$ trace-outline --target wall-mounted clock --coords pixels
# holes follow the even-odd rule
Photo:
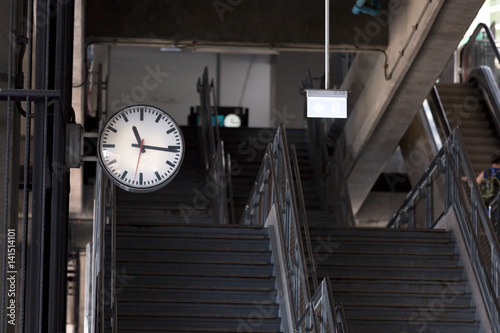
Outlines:
[[[237,114],[233,113],[226,115],[224,119],[224,127],[240,127],[241,125],[241,118]]]
[[[109,118],[100,132],[98,143],[98,157],[101,165],[113,183],[126,191],[137,192],[149,192],[154,191],[166,185],[175,177],[181,166],[184,157],[185,147],[182,133],[176,122],[166,112],[154,107],[141,105],[126,107]]]

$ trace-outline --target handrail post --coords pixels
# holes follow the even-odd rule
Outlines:
[[[294,181],[285,130],[284,126],[280,126],[272,144],[268,144],[255,184],[246,206],[246,212],[256,210],[252,214],[259,217],[252,220],[247,213],[242,222],[245,223],[249,222],[254,224],[266,222],[271,230],[273,252],[281,276],[279,284],[284,289],[280,291],[288,301],[286,308],[295,332],[302,332],[302,325],[306,324],[306,332],[325,333],[326,325],[316,326],[315,311],[317,306],[322,307],[322,321],[329,320],[330,333],[339,333],[335,329],[337,325],[334,321],[335,316],[330,314],[334,311],[334,304],[332,294],[326,294],[320,289],[325,287],[325,279],[322,283],[322,287],[317,288],[315,297],[311,297],[308,274],[301,233],[300,217],[298,212]],[[297,172],[297,191],[301,188]],[[272,212],[272,218],[268,218]]]

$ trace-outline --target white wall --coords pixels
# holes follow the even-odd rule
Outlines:
[[[216,54],[200,53],[193,53],[188,50],[180,52],[161,52],[158,48],[148,47],[112,46],[110,50],[110,68],[108,90],[108,108],[111,114],[126,106],[136,104],[147,104],[159,107],[167,112],[181,125],[187,124],[187,118],[191,106],[199,105],[199,95],[196,89],[196,82],[207,66],[210,80],[217,77]],[[271,104],[271,70],[270,57],[265,55],[238,55],[222,54],[220,61],[220,98],[219,105],[224,106],[242,106],[249,109],[249,127],[269,127],[269,119]],[[156,78],[151,72],[157,73]]]
[[[249,127],[270,127],[271,93],[271,59],[269,55],[245,55],[221,54],[221,72],[220,83],[221,87],[220,98],[220,104],[224,106],[240,106],[249,108]]]
[[[215,73],[216,57],[212,54],[207,54],[176,52],[161,52],[159,48],[145,47],[112,46],[110,52],[110,68],[108,90],[108,108],[111,114],[128,105],[145,104],[158,107],[166,111],[181,125],[187,124],[187,118],[191,106],[199,105],[199,95],[196,88],[197,79],[203,74],[204,67],[208,67],[209,77],[213,77]]]

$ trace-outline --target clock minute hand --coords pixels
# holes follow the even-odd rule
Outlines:
[[[133,125],[132,129],[136,138],[137,142],[137,146],[138,148],[141,144],[141,138],[135,125],[134,127]],[[145,148],[143,148],[142,151],[142,153],[145,153]]]
[[[143,145],[143,149],[149,149],[161,151],[170,152],[179,152],[180,147],[178,146],[159,147],[157,146]],[[132,147],[139,148],[140,148],[140,145],[138,144],[132,144]]]

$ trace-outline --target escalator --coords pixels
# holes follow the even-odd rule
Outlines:
[[[457,71],[461,76],[461,83],[439,82],[433,87],[423,104],[421,110],[410,127],[400,144],[407,168],[414,173],[414,178],[410,175],[412,186],[425,171],[427,163],[412,163],[411,156],[415,155],[414,150],[420,147],[414,143],[418,140],[436,148],[425,151],[426,159],[430,162],[454,129],[458,128],[463,139],[465,147],[471,162],[473,170],[476,175],[491,166],[491,155],[493,151],[500,149],[500,55],[493,36],[488,26],[480,23],[460,53],[460,67]]]
[[[492,119],[490,107],[481,94],[478,87],[471,83],[438,83],[436,86],[448,122],[451,129],[458,127],[463,138],[465,146],[472,164],[475,174],[478,174],[491,166],[490,155],[495,150],[500,149],[500,140]],[[500,94],[497,86],[488,87],[493,93]]]

